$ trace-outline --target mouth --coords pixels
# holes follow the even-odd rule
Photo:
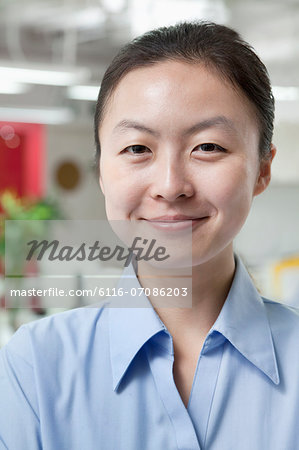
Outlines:
[[[176,216],[163,216],[158,218],[148,219],[141,219],[147,221],[150,225],[157,229],[168,231],[176,231],[189,229],[192,230],[200,224],[203,224],[208,218],[208,216],[198,217]]]

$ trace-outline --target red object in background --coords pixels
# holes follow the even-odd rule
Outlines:
[[[39,124],[33,124],[6,122],[0,122],[0,194],[6,190],[12,191],[19,197],[24,197],[32,199],[37,199],[43,196],[44,192],[44,182],[45,130],[44,126]],[[32,309],[41,314],[45,312],[39,303],[40,298],[32,298],[31,303]],[[5,296],[0,299],[0,308],[5,306]],[[4,268],[0,261],[0,275],[4,273]]]
[[[8,189],[14,191],[17,195],[21,197],[40,198],[44,194],[43,171],[44,167],[45,141],[44,137],[45,131],[44,126],[40,124],[33,124],[6,122],[0,122],[0,193]]]

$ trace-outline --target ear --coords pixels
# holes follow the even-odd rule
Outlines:
[[[104,188],[101,173],[99,177],[99,182],[101,190],[104,196],[105,196]]]
[[[255,196],[260,194],[261,193],[266,189],[270,182],[271,178],[271,165],[274,157],[277,151],[276,147],[272,144],[271,143],[271,148],[270,152],[271,154],[267,159],[263,159],[260,163],[259,173],[256,182],[253,195]]]

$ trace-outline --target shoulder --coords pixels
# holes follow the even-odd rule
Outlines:
[[[296,331],[299,326],[299,307],[289,306],[283,303],[276,301],[271,300],[264,297],[261,298],[265,306],[267,313],[269,319],[272,326],[281,328],[282,329],[287,326],[295,329]]]
[[[297,356],[298,362],[299,365],[299,354],[298,350],[299,336],[299,308],[289,306],[285,304],[267,299],[262,297],[266,310],[275,347],[286,355],[291,356]]]
[[[3,350],[3,351],[20,356],[29,363],[45,354],[49,357],[59,357],[59,355],[77,353],[85,347],[96,335],[103,334],[107,324],[106,318],[108,309],[107,302],[104,301],[98,304],[57,313],[21,326],[15,333]]]

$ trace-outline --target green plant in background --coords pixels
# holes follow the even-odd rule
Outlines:
[[[15,287],[19,288],[23,281],[26,269],[24,259],[19,255],[22,255],[27,241],[32,235],[43,238],[49,231],[50,221],[63,218],[60,210],[54,200],[47,198],[38,199],[20,198],[10,191],[5,191],[0,194],[0,277],[2,271],[2,283],[4,283],[5,240],[5,221],[24,221],[24,223],[9,227],[9,239],[14,243],[10,247],[9,261],[11,266],[8,268],[8,273],[17,274],[17,276],[14,280]],[[20,307],[18,299],[14,299],[13,307],[9,309],[10,319],[11,325],[16,329],[16,315]]]
[[[37,200],[33,200],[28,198],[18,198],[12,191],[4,191],[0,196],[0,259],[4,260],[5,252],[5,220],[12,220],[43,221],[48,220],[61,219],[62,215],[58,207],[56,202],[51,199],[45,198]],[[43,235],[45,226],[45,222],[37,222],[35,223],[30,223],[30,232],[34,226],[34,232],[38,235]],[[26,236],[22,235],[16,241],[16,248],[20,240],[24,241]],[[25,230],[23,226],[21,230]]]

